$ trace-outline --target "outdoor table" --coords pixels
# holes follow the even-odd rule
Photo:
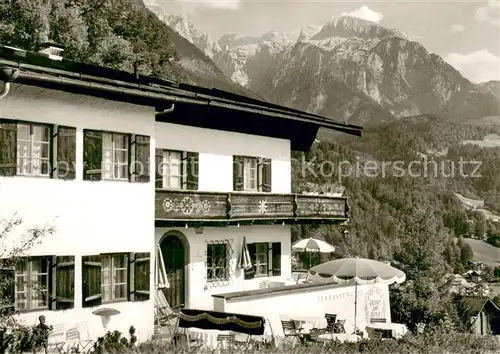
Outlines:
[[[291,320],[298,321],[302,324],[302,329],[308,332],[313,328],[326,328],[327,324],[326,320],[324,316],[301,316],[289,315],[291,316],[287,316]]]
[[[355,335],[356,334],[336,333],[328,333],[326,334],[322,334],[318,336],[318,340],[323,341],[325,341],[338,340],[342,342],[346,341],[349,342],[353,342],[357,341],[361,339],[361,336]]]
[[[405,333],[406,335],[407,330],[406,326],[404,324],[396,323],[371,323],[373,324],[368,324],[366,327],[366,332],[367,330],[369,337],[371,333],[372,334],[374,329],[388,330],[392,330],[393,337],[397,338],[402,337]]]

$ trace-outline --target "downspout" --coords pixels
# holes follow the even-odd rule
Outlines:
[[[162,111],[157,112],[155,113],[161,115],[163,114],[167,114],[173,112],[175,108],[175,103],[172,103],[170,108],[165,109]]]
[[[3,89],[0,93],[0,99],[3,99],[10,91],[10,83],[14,81],[19,75],[19,70],[11,68],[5,67],[0,67],[0,81],[3,81],[4,85]]]
[[[8,82],[4,82],[4,86],[2,92],[0,94],[0,100],[4,98],[9,93],[10,89],[10,83]]]

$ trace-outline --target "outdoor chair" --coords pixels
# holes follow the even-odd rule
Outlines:
[[[63,324],[56,324],[52,326],[54,327],[53,328],[49,333],[48,344],[47,349],[49,352],[62,353],[64,352],[64,347],[66,343],[65,338],[65,325]]]
[[[89,331],[88,324],[87,322],[77,322],[74,326],[78,329],[79,337],[79,352],[82,353],[88,353],[93,347],[93,345],[94,341],[90,339],[90,335]]]
[[[334,325],[334,333],[346,333],[345,326],[346,319],[343,320],[337,320],[337,321]]]
[[[301,335],[301,330],[300,326],[297,326],[297,322],[293,320],[283,320],[281,321],[285,339],[285,341],[291,340],[298,339],[302,342]]]
[[[331,314],[325,313],[325,318],[327,323],[327,327],[325,329],[326,332],[333,332],[334,330],[337,317],[337,315],[335,314]]]
[[[157,290],[155,298],[155,323],[158,327],[168,329],[169,334],[173,336],[178,322],[179,316],[179,312],[183,307],[183,305],[176,306],[173,308],[170,306],[164,295],[163,291]]]

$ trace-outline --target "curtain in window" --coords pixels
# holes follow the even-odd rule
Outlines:
[[[102,136],[102,144],[103,154],[102,158],[103,170],[103,179],[109,179],[113,178],[113,143],[111,134],[104,133]]]

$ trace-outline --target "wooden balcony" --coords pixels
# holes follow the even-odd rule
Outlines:
[[[217,226],[237,224],[272,224],[276,223],[297,224],[317,223],[332,224],[345,222],[348,218],[348,209],[347,198],[324,195],[256,193],[235,192],[224,193],[176,190],[157,189],[155,200],[155,215],[156,225],[183,226]]]

